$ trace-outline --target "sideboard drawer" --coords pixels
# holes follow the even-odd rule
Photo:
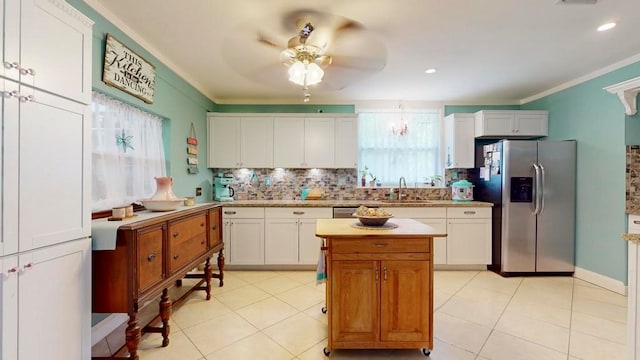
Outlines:
[[[177,243],[185,241],[195,236],[206,233],[207,215],[204,213],[193,216],[169,222],[169,234],[171,243]]]
[[[169,222],[169,227],[168,231],[169,235],[169,247],[168,252],[169,274],[188,263],[207,250],[207,213],[202,213],[190,217]]]
[[[141,293],[160,281],[164,278],[163,265],[163,250],[164,226],[160,226],[149,230],[141,231],[138,233],[137,250],[137,262],[138,272],[139,292]]]

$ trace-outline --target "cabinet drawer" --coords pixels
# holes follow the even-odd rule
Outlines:
[[[139,293],[143,292],[147,289],[163,279],[163,227],[157,227],[157,228],[139,233],[137,244],[137,261],[138,273]]]
[[[206,233],[206,215],[203,213],[190,217],[175,221],[169,222],[169,230],[170,242],[173,243],[185,241],[197,235],[204,234]]]
[[[395,239],[347,239],[333,240],[330,245],[331,247],[330,251],[333,253],[403,253],[407,252],[418,253],[430,253],[430,241],[427,239]]]
[[[423,218],[446,218],[447,214],[446,208],[442,207],[397,207],[389,207],[385,208],[388,212],[392,213],[394,217],[403,218],[410,218],[414,219]]]
[[[169,249],[169,272],[172,273],[186,264],[194,260],[198,256],[202,254],[206,251],[207,247],[205,236],[204,233],[197,236],[178,243],[174,243],[170,242]]]
[[[628,218],[628,233],[633,234],[640,234],[640,215],[629,215]]]
[[[260,219],[264,218],[265,209],[262,207],[223,207],[222,212],[223,219],[232,218],[249,218]]]
[[[332,218],[332,208],[321,208],[299,207],[293,207],[289,208],[265,208],[265,217],[269,218]]]
[[[491,207],[448,207],[447,210],[447,218],[491,218]]]

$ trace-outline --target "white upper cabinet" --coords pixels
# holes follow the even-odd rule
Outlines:
[[[92,32],[92,21],[63,1],[29,0],[4,0],[4,25],[0,36],[3,66],[0,74],[13,80],[86,104],[91,103],[91,71],[81,71],[91,68]]]
[[[445,117],[445,147],[445,167],[449,169],[454,168],[474,168],[474,146],[475,142],[474,129],[474,114],[451,114]]]
[[[304,118],[292,117],[276,117],[274,120],[274,167],[279,168],[300,168],[304,167],[305,159],[304,153],[305,143],[305,137]]]
[[[335,141],[334,168],[357,168],[358,148],[358,137],[357,118],[355,114],[353,116],[345,117],[335,117]]]
[[[273,168],[273,118],[264,116],[228,115],[208,114],[208,166],[214,168]]]
[[[475,137],[492,138],[532,138],[548,136],[548,112],[536,110],[483,110],[475,113]]]
[[[304,139],[304,153],[305,159],[303,168],[330,168],[334,167],[334,157],[335,151],[334,147],[335,141],[335,122],[334,118],[307,118],[304,123],[305,128]]]

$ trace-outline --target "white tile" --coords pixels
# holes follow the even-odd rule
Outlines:
[[[162,347],[162,334],[154,333],[145,334],[142,338],[138,348],[138,354],[141,359],[172,360],[196,360],[202,358],[202,355],[190,340],[185,335],[183,332],[175,332],[170,334],[170,344],[166,347]]]
[[[612,291],[601,288],[597,288],[586,286],[575,286],[574,293],[575,298],[583,298],[607,303],[619,306],[627,307],[627,297],[619,294]]]
[[[551,285],[546,287],[539,284],[526,286],[524,285],[527,279],[525,279],[514,295],[511,301],[538,304],[544,304],[551,306],[569,310],[571,309],[573,296],[572,291],[572,287],[556,286]]]
[[[270,297],[237,310],[236,313],[238,314],[248,321],[258,329],[263,329],[298,313],[298,310],[286,303],[274,297]]]
[[[471,360],[475,359],[476,355],[472,352],[465,350],[434,338],[434,347],[429,355],[429,359],[434,360]],[[416,353],[412,354],[416,360],[421,359],[417,357],[422,355],[421,351]],[[395,360],[396,350],[391,354],[393,354]],[[422,358],[424,360],[424,355]]]
[[[171,319],[176,323],[179,328],[184,329],[219,316],[231,312],[231,309],[213,297],[210,300],[190,298],[181,305],[178,311],[174,311],[171,316]]]
[[[278,273],[274,271],[260,270],[250,270],[248,271],[233,271],[233,276],[242,280],[250,284],[257,283],[255,282],[263,281],[270,278],[278,276]]]
[[[582,333],[578,331],[571,331],[570,350],[570,355],[585,360],[620,359],[625,359],[625,346],[621,344],[590,335]]]
[[[277,272],[282,275],[298,282],[302,284],[311,285],[316,285],[316,271],[287,271],[283,272]]]
[[[597,317],[577,312],[574,312],[572,316],[572,322],[571,327],[572,331],[576,331],[605,339],[611,341],[619,343],[624,345],[626,342],[626,324]]]
[[[224,348],[206,356],[207,360],[253,359],[270,360],[289,360],[295,357],[289,352],[265,335],[261,333],[256,333],[247,337]]]
[[[233,310],[235,310],[256,302],[267,298],[271,296],[271,295],[259,289],[254,286],[245,286],[215,296],[215,298]]]
[[[264,333],[293,354],[297,355],[305,351],[327,337],[327,326],[303,313],[299,313],[263,330]]]
[[[477,275],[480,271],[434,271],[434,289],[436,292],[440,291],[444,291],[450,293],[455,293],[471,281],[471,279]]]
[[[503,277],[491,271],[480,271],[465,287],[497,292],[509,296],[513,295],[521,283],[523,279],[522,277]]]
[[[186,335],[202,354],[210,354],[232,344],[237,341],[259,331],[255,327],[238,315],[232,312],[215,318],[183,330]]]
[[[489,302],[484,300],[477,301],[455,295],[446,303],[438,311],[455,317],[492,328],[496,323],[504,310],[506,305],[506,301]]]
[[[570,329],[546,322],[524,316],[520,314],[511,314],[507,313],[502,316],[496,325],[495,329],[505,333],[513,335],[529,341],[563,353],[568,353],[569,343],[569,339]]]
[[[304,311],[305,314],[321,322],[326,325],[328,324],[328,316],[327,312],[323,313],[322,310],[326,305],[324,301],[320,303],[319,303],[314,306],[311,307]]]
[[[574,297],[573,304],[573,311],[582,313],[609,320],[626,323],[627,319],[627,306],[616,305],[609,302],[603,302],[584,297]]]
[[[327,339],[323,339],[323,340],[317,343],[302,353],[298,354],[297,359],[304,360],[327,360],[328,358],[324,355],[323,350],[327,345]]]
[[[504,316],[521,315],[533,319],[542,321],[566,328],[570,328],[571,318],[571,310],[552,306],[540,302],[536,303],[528,301],[511,301],[505,309]]]
[[[108,357],[112,355],[106,339],[106,338],[98,342],[93,346],[91,351],[92,357]]]
[[[496,360],[566,360],[567,356],[566,353],[558,352],[540,345],[528,341],[496,330],[494,330],[481,351],[480,356],[487,359]]]
[[[488,337],[491,331],[490,327],[477,324],[448,315],[437,311],[434,315],[434,338],[460,348],[477,354]]]
[[[300,286],[302,285],[299,281],[289,278],[291,277],[280,276],[277,276],[260,281],[254,283],[255,286],[270,294],[275,295]]]
[[[303,285],[276,295],[276,297],[289,304],[299,310],[303,311],[325,300],[325,293],[324,289],[316,288],[312,285]]]

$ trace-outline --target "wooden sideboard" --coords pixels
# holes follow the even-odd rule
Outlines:
[[[93,272],[92,308],[94,313],[128,313],[129,319],[126,331],[126,345],[132,359],[138,359],[137,349],[143,332],[157,332],[163,335],[163,346],[169,345],[169,321],[172,303],[168,296],[168,288],[175,284],[181,285],[181,278],[201,278],[181,299],[195,290],[205,290],[206,300],[210,300],[211,278],[218,278],[222,287],[224,263],[220,206],[212,204],[169,213],[150,219],[124,224],[117,229],[116,250],[93,251]],[[149,324],[141,328],[138,323],[137,314],[143,304],[158,297],[160,295],[159,314],[154,320],[161,319],[162,327],[154,327]],[[210,263],[210,257],[217,252],[217,262],[219,273],[213,275]],[[203,273],[193,273],[191,270],[204,263]]]

